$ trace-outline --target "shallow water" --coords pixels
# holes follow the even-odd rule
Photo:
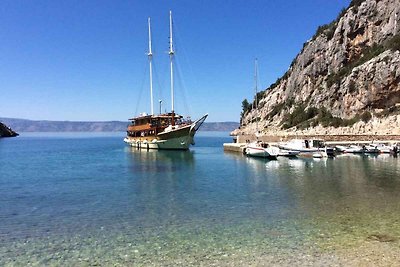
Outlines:
[[[295,255],[307,255],[356,246],[373,235],[380,234],[400,237],[400,160],[389,156],[339,156],[333,159],[280,159],[276,161],[248,158],[242,155],[223,152],[222,143],[232,140],[226,133],[212,133],[200,132],[196,138],[196,146],[189,151],[154,151],[138,150],[128,147],[122,141],[124,133],[110,134],[27,134],[17,138],[0,140],[0,265],[97,265],[205,265],[227,263],[241,265],[269,255],[289,258]]]

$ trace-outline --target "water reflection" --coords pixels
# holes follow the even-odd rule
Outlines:
[[[133,223],[148,227],[154,225],[164,225],[176,221],[184,220],[191,212],[192,207],[185,202],[189,195],[194,194],[195,182],[194,167],[195,169],[195,153],[191,151],[151,150],[138,149],[129,147],[126,150],[129,169],[131,176],[129,180],[129,211],[126,218]]]
[[[400,201],[400,195],[394,193],[400,190],[400,164],[398,159],[392,156],[383,154],[377,155],[365,155],[343,154],[335,158],[309,159],[302,158],[294,159],[280,158],[274,161],[236,156],[228,154],[230,158],[241,160],[251,169],[246,181],[250,186],[257,187],[259,191],[268,186],[274,186],[278,192],[287,192],[280,195],[282,201],[291,201],[299,213],[306,214],[312,214],[336,212],[342,209],[351,209],[367,211],[387,206],[386,198],[395,203]],[[268,202],[269,198],[264,200]]]
[[[132,172],[162,172],[164,173],[177,171],[179,169],[185,168],[193,166],[194,157],[194,153],[191,151],[157,150],[151,150],[139,149],[131,147],[126,147],[126,151],[128,156],[129,165]]]

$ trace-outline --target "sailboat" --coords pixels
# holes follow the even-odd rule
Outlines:
[[[172,12],[170,11],[169,17],[170,27],[169,48],[170,70],[171,102],[171,112],[155,115],[153,105],[153,93],[152,70],[152,60],[153,56],[152,52],[151,33],[151,28],[150,17],[148,21],[149,49],[148,54],[150,73],[150,87],[151,109],[151,114],[142,113],[140,116],[129,119],[131,122],[127,129],[127,135],[124,139],[124,141],[134,147],[149,149],[168,149],[185,150],[189,149],[190,145],[194,145],[194,138],[195,134],[206,119],[208,114],[203,115],[201,118],[193,122],[189,119],[185,120],[184,117],[176,113],[174,109],[174,81],[173,62],[175,53],[173,44],[172,25]]]
[[[279,148],[271,146],[268,144],[264,143],[259,140],[254,141],[256,142],[247,143],[245,150],[245,154],[248,156],[259,157],[271,159],[276,159],[279,154]],[[254,74],[255,82],[255,103],[254,107],[257,113],[258,109],[257,98],[258,76],[258,69],[257,58],[255,61],[255,76]],[[258,130],[258,126],[257,117],[256,120],[256,137],[258,138],[259,131]]]

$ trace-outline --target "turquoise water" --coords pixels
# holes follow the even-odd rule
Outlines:
[[[232,141],[227,133],[214,133],[200,132],[196,139],[196,145],[189,151],[151,151],[131,149],[122,142],[123,133],[109,134],[24,134],[17,138],[0,140],[0,265],[117,265],[154,266],[167,265],[175,266],[225,264],[241,265],[269,255],[288,258],[307,253],[318,253],[355,246],[375,233],[400,237],[400,162],[398,158],[382,155],[373,157],[361,156],[340,156],[333,159],[316,160],[310,159],[281,159],[270,161],[248,158],[242,155],[223,152],[222,143]]]

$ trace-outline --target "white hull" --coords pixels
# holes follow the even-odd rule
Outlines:
[[[258,157],[273,159],[276,159],[279,153],[279,149],[274,147],[269,147],[265,148],[258,146],[247,145],[245,152],[247,156]]]
[[[281,149],[279,152],[278,156],[289,157],[296,157],[298,156],[300,152],[299,151],[287,150]]]
[[[322,148],[298,148],[290,146],[282,145],[278,146],[283,150],[291,151],[295,151],[301,153],[311,153],[323,151],[325,150]]]
[[[285,143],[281,143],[279,146],[280,149],[284,151],[294,151],[299,152],[300,155],[304,156],[323,157],[330,156],[334,156],[334,152],[333,148],[326,147],[323,145],[321,140],[305,140],[295,139]]]
[[[349,153],[362,153],[366,152],[366,149],[364,147],[353,145],[349,145],[351,146],[336,146],[336,148],[338,152]]]
[[[124,142],[128,143],[130,146],[135,147],[139,149],[154,149],[185,150],[189,149],[190,145],[194,145],[194,136],[197,131],[205,120],[209,114],[205,114],[203,117],[189,125],[183,127],[170,130],[160,133],[157,138],[151,141],[145,140],[142,138],[127,138],[129,137],[124,138]]]
[[[393,147],[388,146],[386,145],[380,144],[375,147],[378,149],[379,153],[391,153],[393,151]]]

